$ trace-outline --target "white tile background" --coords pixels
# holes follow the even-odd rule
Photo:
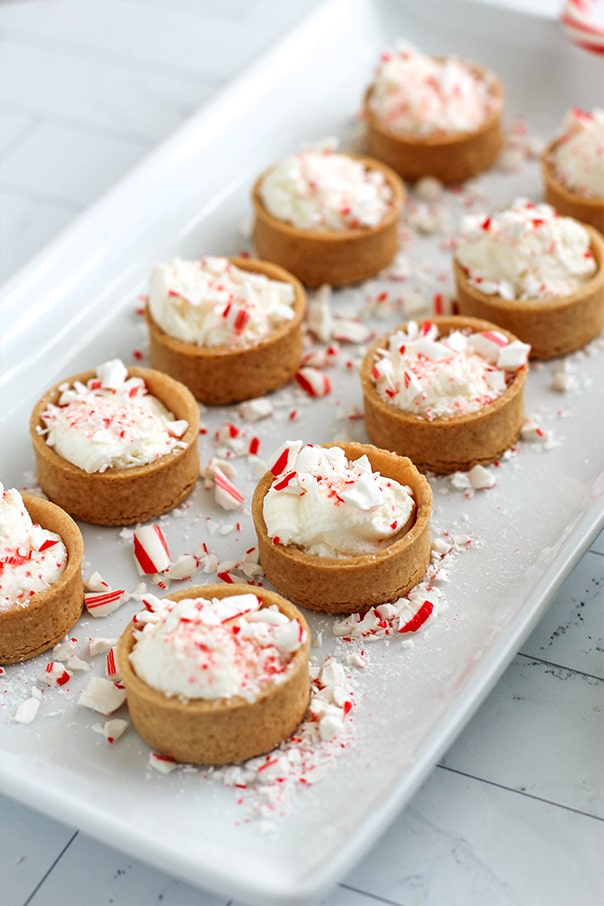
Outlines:
[[[550,609],[482,707],[393,826],[356,869],[323,902],[322,906],[368,906],[372,903],[426,906],[596,906],[604,901],[603,706],[604,536],[600,536],[565,582]],[[7,279],[191,113],[269,46],[319,0],[17,0],[0,3],[0,278]],[[159,872],[11,800],[0,797],[0,902],[5,906],[148,906],[225,906],[227,898],[213,896]],[[554,0],[531,0],[531,7],[553,15],[560,5]]]

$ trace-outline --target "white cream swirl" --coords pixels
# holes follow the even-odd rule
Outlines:
[[[287,443],[275,456],[272,468],[276,472],[279,468],[275,463],[285,464],[283,470],[278,472],[263,501],[263,514],[269,537],[275,542],[295,546],[310,554],[323,557],[349,557],[378,551],[395,538],[412,515],[415,503],[411,489],[373,470],[366,455],[349,462],[343,449],[337,446],[326,448],[296,441]]]

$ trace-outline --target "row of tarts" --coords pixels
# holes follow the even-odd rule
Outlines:
[[[407,488],[413,501],[411,515],[378,551],[333,557],[308,553],[294,542],[283,543],[268,531],[262,506],[269,491],[283,479],[283,467],[273,463],[253,493],[252,513],[263,571],[278,593],[254,586],[253,595],[223,584],[186,589],[159,604],[149,599],[144,620],[135,618],[120,638],[118,657],[132,719],[142,737],[153,747],[181,761],[227,764],[268,750],[292,733],[305,714],[309,693],[308,657],[310,633],[303,615],[290,601],[310,609],[333,613],[354,613],[398,598],[421,580],[430,559],[430,521],[432,494],[423,471],[446,473],[496,461],[517,439],[524,419],[523,390],[528,370],[527,355],[549,358],[581,347],[601,331],[604,320],[604,260],[602,239],[590,230],[591,248],[597,267],[595,278],[566,300],[516,308],[513,332],[489,297],[492,321],[472,317],[484,313],[484,297],[466,282],[463,269],[454,264],[461,315],[415,324],[410,334],[437,343],[459,335],[486,339],[487,346],[525,348],[527,353],[505,371],[504,386],[496,399],[474,411],[431,419],[395,408],[375,390],[375,370],[395,332],[380,338],[366,352],[360,371],[369,444],[340,444],[349,463],[365,460],[373,473]],[[60,535],[68,549],[67,567],[57,582],[33,596],[25,607],[0,610],[0,663],[11,664],[37,655],[58,643],[77,621],[83,608],[82,537],[72,517],[104,526],[140,523],[170,510],[187,497],[200,476],[197,443],[200,424],[198,401],[215,406],[262,397],[288,382],[300,366],[306,295],[303,285],[349,285],[380,271],[396,253],[398,220],[405,195],[403,184],[390,168],[373,159],[361,158],[364,168],[379,169],[392,189],[393,205],[384,223],[333,237],[317,231],[304,237],[265,211],[256,185],[253,196],[256,213],[255,244],[265,260],[231,259],[228,266],[293,287],[292,317],[257,343],[235,347],[197,347],[167,335],[146,310],[152,368],[127,368],[127,378],[142,380],[147,393],[161,401],[183,428],[177,445],[168,453],[141,465],[87,472],[58,454],[47,442],[49,430],[44,416],[70,388],[98,386],[98,372],[92,371],[67,378],[43,396],[30,416],[39,485],[50,500],[24,496],[31,520]],[[196,599],[217,604],[232,599],[219,621],[253,693],[205,699],[156,690],[136,673],[131,656],[140,640],[171,620],[170,633],[186,627],[187,642],[198,648],[208,625],[203,606],[192,604]],[[545,319],[554,346],[541,346]],[[572,336],[571,347],[559,348],[559,339]],[[253,659],[261,663],[261,676],[254,672]],[[275,642],[271,627],[287,641]],[[263,624],[260,636],[249,627]],[[318,262],[327,265],[328,271],[316,270]],[[257,610],[271,612],[259,620]],[[497,368],[491,348],[490,367]],[[240,650],[243,638],[251,649]]]

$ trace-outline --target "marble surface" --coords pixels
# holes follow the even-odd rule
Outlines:
[[[322,906],[361,906],[379,902],[404,906],[538,906],[594,906],[604,901],[603,703],[604,535],[599,536],[561,587],[552,605],[485,702],[402,814],[361,863],[322,900]],[[308,0],[102,0],[31,0],[0,4],[0,278],[18,278],[18,270],[96,198],[115,183],[165,136],[273,43],[314,4]],[[158,871],[80,833],[7,798],[0,798],[3,844],[0,850],[1,901],[6,906],[67,906],[74,904],[129,906],[225,906],[243,905],[205,892]],[[531,7],[552,16],[560,5],[550,0],[532,0]]]

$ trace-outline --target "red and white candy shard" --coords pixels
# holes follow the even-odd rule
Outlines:
[[[160,526],[155,523],[136,529],[133,534],[133,550],[135,562],[140,575],[149,575],[161,572],[170,566],[171,559],[166,538]]]
[[[239,508],[244,501],[244,497],[218,465],[214,471],[214,497],[217,504],[227,510]]]
[[[174,759],[169,756],[154,752],[151,752],[149,756],[149,765],[160,774],[168,774],[170,773],[179,767],[178,763],[174,761]]]
[[[309,366],[303,367],[296,372],[294,379],[298,386],[310,396],[314,398],[323,398],[331,392],[331,382],[329,376],[315,368]]]
[[[165,575],[170,579],[179,580],[191,578],[200,568],[200,560],[195,554],[183,554],[178,557],[176,561],[173,561],[165,571]]]
[[[85,605],[87,610],[90,615],[96,618],[107,616],[115,611],[124,603],[128,600],[129,596],[124,589],[117,589],[105,592],[86,592],[84,596]]]
[[[113,638],[93,637],[89,639],[88,649],[91,656],[95,656],[105,654],[109,651],[110,648],[116,644],[117,639]]]
[[[106,653],[105,668],[106,677],[114,682],[118,682],[122,679],[117,662],[117,649],[113,647]]]
[[[268,467],[275,477],[291,470],[299,452],[303,445],[303,441],[286,441],[276,452],[269,462]]]
[[[472,488],[475,490],[487,489],[495,486],[496,482],[495,475],[484,467],[483,465],[477,464],[470,469],[468,473],[469,480]]]
[[[108,721],[106,721],[102,727],[103,734],[109,743],[112,744],[120,738],[127,729],[129,725],[127,721],[122,719],[115,718]]]
[[[50,661],[46,666],[44,672],[38,676],[38,681],[44,683],[49,686],[62,686],[70,681],[72,674],[67,671],[64,665],[56,661]]]
[[[560,15],[560,21],[567,36],[573,43],[585,50],[599,54],[604,54],[604,21],[601,25],[596,21],[597,9],[596,4],[598,0],[566,0]]]
[[[126,698],[126,692],[125,688],[107,679],[96,677],[91,677],[86,688],[79,697],[78,704],[84,706],[104,715],[109,715],[120,707],[124,702]]]

